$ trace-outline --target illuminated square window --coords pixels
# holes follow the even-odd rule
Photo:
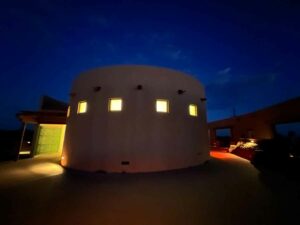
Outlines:
[[[159,100],[156,100],[156,111],[159,112],[164,113],[168,113],[169,111],[169,104],[168,100],[161,99],[157,99]]]
[[[122,99],[120,98],[112,98],[114,99],[110,99],[109,102],[109,111],[115,111],[113,112],[118,111],[122,111]]]
[[[190,104],[189,107],[189,115],[192,116],[197,117],[198,114],[197,109],[197,105],[193,104]]]
[[[78,114],[82,114],[87,112],[87,102],[85,101],[81,101],[78,103],[78,107],[77,112]]]
[[[70,106],[68,106],[67,113],[67,117],[71,116],[70,115]]]

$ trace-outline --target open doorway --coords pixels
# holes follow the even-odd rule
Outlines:
[[[61,153],[63,145],[65,132],[66,125],[60,124],[40,124],[38,129],[36,146],[35,153],[35,154],[56,153]]]

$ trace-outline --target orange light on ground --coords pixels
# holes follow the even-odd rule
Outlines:
[[[210,151],[210,155],[212,158],[224,160],[237,160],[246,161],[248,162],[249,160],[242,158],[234,154],[224,152],[216,151]]]
[[[210,151],[210,156],[214,158],[221,159],[227,159],[234,158],[230,153],[226,153],[217,151]]]

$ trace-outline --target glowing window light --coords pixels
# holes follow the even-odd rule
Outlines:
[[[114,99],[110,99],[109,102],[109,111],[122,111],[122,99],[120,98],[112,98]]]
[[[189,107],[189,115],[192,116],[197,117],[198,113],[197,110],[197,106],[193,104],[190,104]]]
[[[88,112],[87,111],[87,102],[85,101],[80,101],[78,104],[78,108],[77,113],[80,114]]]
[[[67,113],[67,117],[71,116],[70,115],[70,106],[68,106]]]
[[[161,99],[157,99],[159,100],[156,100],[156,111],[159,112],[164,113],[168,113],[169,111],[169,104],[168,100]]]
[[[28,151],[21,151],[20,150],[19,155],[28,155],[32,152]]]

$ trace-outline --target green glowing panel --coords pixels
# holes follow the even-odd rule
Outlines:
[[[64,131],[64,126],[54,125],[53,126],[49,125],[44,125],[39,127],[38,139],[37,144],[37,148],[36,152],[37,154],[50,153],[55,153],[60,151],[61,149],[61,145],[63,137]]]

